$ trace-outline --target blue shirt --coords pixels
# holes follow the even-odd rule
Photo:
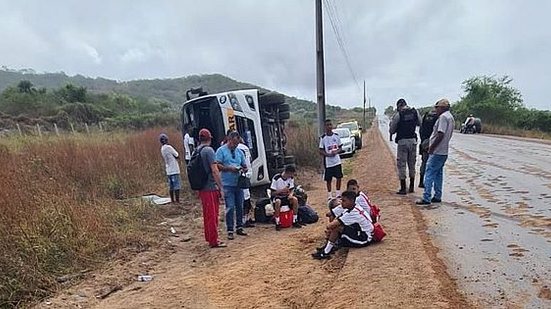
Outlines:
[[[221,164],[225,166],[242,167],[246,167],[245,155],[240,149],[236,149],[232,150],[225,144],[217,149],[215,159],[216,162]],[[223,186],[237,186],[238,180],[240,173],[227,171],[221,171],[221,181]]]

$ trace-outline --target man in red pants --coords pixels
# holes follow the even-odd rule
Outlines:
[[[208,129],[201,129],[199,133],[199,138],[200,144],[196,151],[199,152],[203,165],[208,176],[207,184],[198,192],[202,203],[204,223],[204,232],[206,241],[208,242],[211,248],[226,247],[226,244],[218,240],[218,230],[219,200],[223,195],[223,189],[217,164],[215,162],[215,153],[211,146],[212,135]]]

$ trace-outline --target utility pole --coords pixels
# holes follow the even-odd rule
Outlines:
[[[376,115],[372,115],[371,102],[371,98],[368,99],[368,104],[369,116],[373,116],[373,117]]]
[[[363,123],[362,128],[365,129],[366,127],[366,93],[366,88],[365,81],[364,79],[363,88]]]
[[[326,117],[325,102],[325,90],[324,67],[323,25],[322,4],[322,0],[315,0],[316,20],[316,52],[317,64],[316,68],[317,86],[317,93],[318,115],[318,132],[320,136],[324,134],[324,122]]]

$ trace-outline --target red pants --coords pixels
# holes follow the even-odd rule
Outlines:
[[[218,244],[218,226],[219,204],[219,199],[220,193],[217,191],[200,191],[199,196],[201,200],[203,209],[204,228],[205,240],[210,244],[208,245],[214,246]]]

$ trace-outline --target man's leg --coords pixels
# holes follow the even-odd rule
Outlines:
[[[421,156],[422,162],[420,168],[420,177],[419,186],[420,188],[424,188],[424,177],[426,168],[426,164],[428,159],[428,154],[426,151],[422,151]]]
[[[409,188],[408,192],[411,193],[415,192],[414,191],[415,181],[416,160],[417,150],[417,145],[415,144],[410,144],[408,148],[408,158],[407,162],[408,164],[408,169],[410,180]]]
[[[408,152],[407,145],[400,145],[400,143],[397,147],[397,165],[398,175],[400,182],[400,189],[395,193],[402,195],[403,195],[407,194],[406,189],[406,168]]]
[[[281,201],[280,199],[276,199],[273,201],[274,211],[274,217],[276,225],[276,230],[278,231],[281,229],[280,224],[280,217]]]
[[[327,230],[326,231],[327,241],[321,252],[319,251],[313,254],[312,253],[313,258],[318,259],[327,259],[333,249],[336,242],[340,236],[342,229],[341,225],[338,227]]]
[[[290,197],[289,198],[289,202],[290,206],[293,211],[293,225],[291,225],[295,228],[299,228],[303,227],[298,222],[298,208],[299,208],[298,204],[298,200],[296,197],[292,196]]]
[[[432,193],[433,186],[437,170],[437,166],[436,168],[437,163],[436,161],[438,160],[435,155],[430,154],[428,158],[426,167],[424,183],[425,186],[423,196],[423,201],[428,202],[430,202]]]
[[[243,230],[243,205],[244,201],[243,194],[243,190],[239,188],[236,187],[236,189],[234,192],[235,196],[236,216],[236,220],[237,234],[244,236],[248,234]]]
[[[328,195],[328,200],[332,199],[332,182],[333,174],[332,176],[331,171],[329,168],[325,168],[324,175],[324,179],[326,182],[326,187]]]
[[[339,199],[341,195],[341,185],[343,176],[342,167],[342,163],[334,168],[333,176],[336,178],[336,195]]]
[[[218,245],[218,230],[217,232],[218,224],[218,208],[219,200],[217,191],[203,191],[199,193],[202,204],[203,209],[204,229],[205,239],[211,247]]]
[[[434,200],[439,201],[440,201],[442,197],[443,177],[443,173],[444,165],[447,159],[447,156],[443,155],[438,155],[438,162],[436,174],[435,176],[434,187],[435,194],[434,195]]]
[[[234,226],[234,222],[235,202],[235,196],[234,191],[235,191],[232,187],[228,186],[224,186],[225,208],[225,218],[228,235],[229,238],[230,236],[230,232],[233,237]]]

